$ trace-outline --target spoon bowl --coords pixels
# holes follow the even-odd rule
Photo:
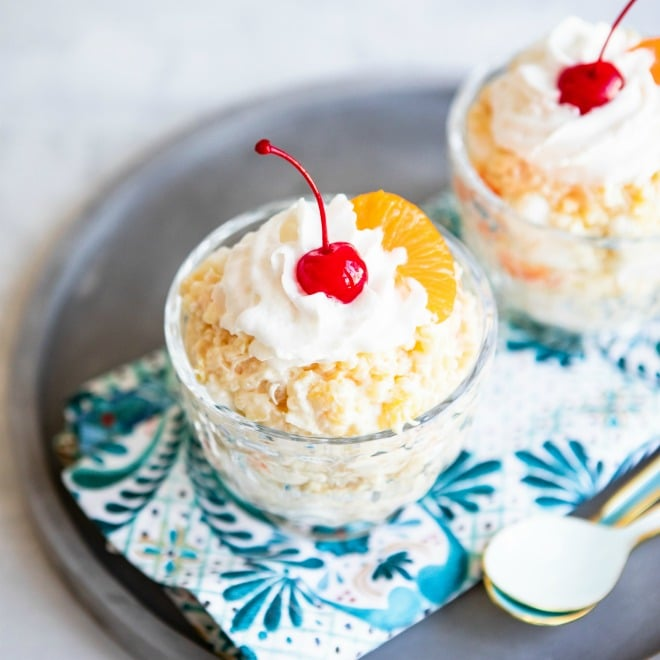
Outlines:
[[[502,594],[525,606],[551,613],[564,614],[590,608],[605,597],[616,584],[632,549],[636,544],[660,531],[660,506],[655,506],[646,514],[627,527],[615,528],[577,518],[536,515],[507,527],[496,535],[486,549],[484,556],[484,572]]]

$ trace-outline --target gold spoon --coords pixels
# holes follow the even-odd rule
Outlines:
[[[656,503],[660,496],[660,454],[640,472],[614,493],[591,520],[609,524],[618,527],[628,524],[637,519]],[[521,602],[494,584],[488,573],[489,563],[497,568],[497,562],[484,561],[484,584],[488,595],[493,602],[516,618],[535,625],[560,625],[580,618],[593,609],[595,605],[609,590],[606,584],[594,600],[586,599],[587,605],[569,609],[558,604],[572,602],[560,592],[550,608],[534,607],[527,603]],[[550,524],[568,526],[572,531],[575,527],[579,534],[589,534],[595,531],[598,536],[607,536],[610,541],[613,535],[624,536],[624,530],[617,531],[601,525],[594,530],[591,523],[574,518],[570,519],[552,517],[547,519]],[[646,526],[651,531],[654,526],[652,519],[658,517],[658,511],[649,513]],[[502,582],[506,583],[511,574],[499,570],[500,577],[504,576]],[[527,581],[519,582],[518,589],[525,593]],[[612,586],[618,576],[618,572],[614,571],[610,581]],[[548,600],[548,595],[541,589],[541,601]],[[635,526],[627,531],[632,540]],[[498,548],[496,543],[494,555],[496,560]],[[524,557],[513,563],[517,567]],[[539,552],[543,552],[544,543],[540,545]],[[513,575],[515,583],[516,569]],[[623,542],[618,545],[626,546]]]

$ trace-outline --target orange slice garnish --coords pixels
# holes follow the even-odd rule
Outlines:
[[[399,273],[404,276],[414,278],[426,289],[428,297],[427,308],[437,316],[438,322],[445,320],[452,313],[456,292],[456,283],[453,257],[443,237],[423,211],[413,204],[400,196],[380,190],[376,192],[365,193],[353,199],[353,204],[357,217],[357,229],[373,229],[380,226],[383,231],[383,247],[388,250],[403,246],[407,252],[407,262],[399,267]]]
[[[652,51],[655,57],[655,61],[651,68],[651,72],[656,83],[660,85],[660,37],[645,39],[635,46],[634,49],[644,48]]]

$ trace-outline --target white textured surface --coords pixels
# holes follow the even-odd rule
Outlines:
[[[79,208],[112,175],[174,129],[229,103],[303,83],[363,73],[427,69],[456,77],[478,62],[498,60],[544,31],[570,12],[589,18],[609,20],[624,2],[620,0],[526,1],[450,0],[340,0],[302,3],[295,0],[189,0],[96,0],[0,0],[0,351],[0,406],[4,400],[6,350],[30,274],[38,271],[41,257]],[[88,660],[126,657],[79,606],[58,579],[32,531],[17,490],[4,411],[0,412],[0,657],[21,660],[46,656],[50,659],[81,658]],[[660,33],[660,7],[648,0],[636,6],[627,22],[655,34]]]

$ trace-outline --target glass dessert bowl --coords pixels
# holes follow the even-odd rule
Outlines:
[[[568,62],[589,62],[605,39],[608,26],[588,24],[573,17],[563,22],[547,37],[516,57],[505,68],[472,76],[458,92],[449,114],[448,133],[453,189],[459,205],[462,237],[488,272],[501,309],[507,316],[581,334],[638,327],[660,315],[660,270],[656,261],[660,243],[660,89],[652,74],[654,56],[632,32],[617,30],[607,50],[626,77],[625,86],[611,99],[594,108],[573,107],[555,86]]]
[[[367,387],[333,387],[323,390],[323,379],[344,378],[340,367],[348,362],[330,362],[327,370],[317,364],[287,371],[289,394],[293,403],[295,392],[313,375],[318,376],[312,389],[307,385],[295,412],[287,411],[276,388],[257,383],[248,403],[240,394],[230,401],[221,391],[234,385],[218,386],[213,377],[200,376],[200,364],[209,362],[211,354],[205,347],[200,361],[200,332],[191,341],[191,291],[206,278],[205,267],[221,247],[231,247],[269,220],[308,204],[302,201],[271,204],[228,221],[203,240],[182,264],[169,290],[165,314],[165,332],[168,351],[181,387],[182,403],[209,460],[232,495],[241,503],[257,510],[278,523],[285,522],[304,531],[333,536],[334,530],[360,530],[386,519],[401,507],[424,496],[442,470],[456,458],[468,434],[475,411],[477,395],[494,354],[496,337],[496,314],[494,301],[487,279],[469,253],[453,236],[443,235],[458,268],[462,270],[460,299],[470,303],[469,347],[460,361],[445,355],[443,364],[450,364],[454,372],[444,396],[412,419],[395,418],[396,430],[377,430],[354,434],[349,431],[362,428],[351,419],[367,419],[384,385],[367,380]],[[368,354],[360,353],[351,362],[351,369],[368,365],[369,374],[387,371],[388,363],[376,367]],[[245,376],[259,379],[272,372],[258,359],[250,364],[261,374]],[[344,199],[331,202],[327,209],[351,203]],[[224,334],[225,340],[235,345],[236,336]],[[464,330],[461,322],[447,328]],[[227,383],[243,378],[235,375]]]

